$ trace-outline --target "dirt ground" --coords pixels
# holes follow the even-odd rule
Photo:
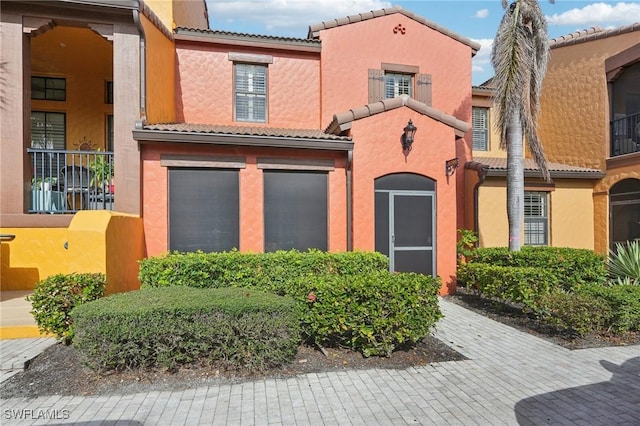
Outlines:
[[[71,346],[56,344],[35,359],[27,370],[14,376],[0,386],[1,398],[22,397],[33,397],[49,395],[78,395],[121,394],[159,390],[179,390],[196,386],[225,384],[265,378],[283,378],[307,373],[371,368],[399,369],[439,362],[463,360],[463,356],[434,337],[429,336],[414,347],[397,350],[389,357],[363,357],[357,353],[342,349],[325,348],[326,355],[315,347],[301,346],[294,361],[287,365],[258,373],[250,373],[243,371],[231,371],[212,365],[184,368],[174,372],[160,370],[148,371],[130,371],[101,375],[84,367],[76,350]],[[594,335],[581,338],[560,334],[533,318],[522,315],[518,310],[500,305],[461,290],[457,295],[446,297],[449,301],[462,305],[476,312],[571,349],[617,345],[640,344],[640,333],[621,336]]]

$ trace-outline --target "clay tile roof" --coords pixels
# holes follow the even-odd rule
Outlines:
[[[554,178],[575,178],[598,179],[602,178],[605,174],[601,170],[582,167],[552,162],[548,162],[547,165],[553,179]],[[467,163],[464,168],[474,169],[478,170],[480,168],[486,169],[489,175],[500,176],[505,176],[507,168],[507,158],[483,157],[474,157],[473,161]],[[524,163],[525,176],[531,176],[535,177],[540,175],[540,170],[533,159],[525,158]]]
[[[320,130],[310,129],[292,129],[265,127],[249,126],[214,125],[208,124],[174,123],[161,123],[159,124],[147,124],[143,126],[142,130],[150,130],[167,132],[186,133],[216,134],[221,135],[236,135],[278,138],[338,140],[343,141],[351,139],[348,137],[325,133]]]
[[[599,27],[593,27],[555,38],[550,40],[549,45],[551,49],[565,46],[587,42],[592,40],[596,40],[618,35],[636,31],[640,31],[640,22],[612,29],[606,30]]]
[[[480,48],[480,44],[468,38],[443,27],[436,23],[414,13],[404,9],[400,6],[376,10],[346,17],[325,21],[315,24],[309,26],[308,39],[319,39],[319,31],[337,27],[342,25],[346,25],[382,16],[399,13],[445,35],[471,47],[474,55]]]
[[[191,35],[228,40],[235,40],[257,42],[262,42],[277,43],[291,45],[298,45],[320,47],[321,43],[320,41],[306,38],[298,38],[277,36],[242,33],[218,30],[184,27],[178,27],[174,30],[177,36],[184,35],[188,36]]]
[[[427,105],[405,95],[402,95],[398,97],[387,99],[343,112],[334,115],[333,120],[325,130],[326,133],[333,133],[337,134],[341,133],[344,129],[349,127],[350,122],[404,106],[406,106],[423,115],[428,116],[453,128],[457,137],[462,137],[470,128],[469,124],[437,109]]]

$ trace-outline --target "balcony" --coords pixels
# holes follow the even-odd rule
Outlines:
[[[629,115],[611,121],[611,157],[640,152],[640,113]]]
[[[35,214],[71,214],[81,210],[113,210],[115,193],[112,180],[114,168],[113,164],[113,152],[45,149],[28,148],[32,173],[29,208],[28,213]]]

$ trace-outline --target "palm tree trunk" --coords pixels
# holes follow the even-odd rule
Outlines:
[[[524,218],[524,177],[523,154],[523,134],[519,110],[513,110],[508,119],[506,139],[507,143],[507,211],[509,230],[509,251],[519,251],[521,247],[521,242],[522,226]]]

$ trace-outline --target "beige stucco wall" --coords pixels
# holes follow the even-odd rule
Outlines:
[[[549,192],[549,245],[559,247],[568,247],[594,249],[594,220],[593,181],[584,180],[555,179],[555,189]],[[481,247],[496,247],[508,245],[508,224],[506,206],[506,188],[504,178],[487,178],[485,182],[478,188],[479,206],[478,212],[479,222],[479,242]],[[539,190],[534,187],[525,186],[525,190]]]
[[[173,19],[176,26],[181,26],[195,28],[208,28],[207,15],[205,0],[173,0]]]

